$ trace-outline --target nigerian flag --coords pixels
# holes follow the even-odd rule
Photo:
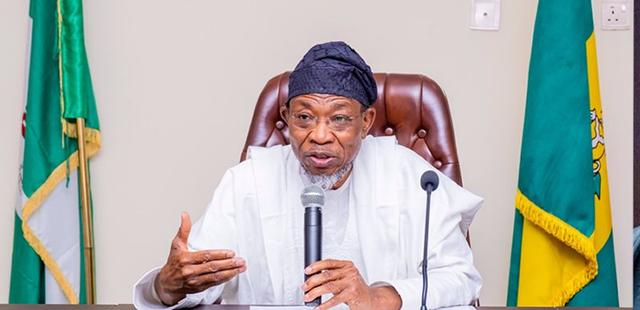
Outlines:
[[[24,140],[23,159],[20,174],[20,195],[16,208],[13,253],[9,303],[85,303],[85,298],[79,194],[77,178],[78,157],[75,118],[86,118],[87,157],[98,152],[100,143],[99,126],[84,45],[82,7],[82,0],[32,0],[30,4],[31,34],[29,73],[27,92],[26,112],[23,116],[22,136]]]
[[[507,305],[512,306],[618,306],[618,299],[605,149],[591,4],[591,0],[539,0],[536,18],[529,72],[527,99],[522,143]]]

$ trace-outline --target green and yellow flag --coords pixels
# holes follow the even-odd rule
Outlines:
[[[586,0],[540,0],[538,5],[529,71],[528,88],[521,153],[507,306],[618,306],[618,299],[605,149],[591,2]]]
[[[82,7],[82,0],[32,0],[30,4],[31,28],[31,43],[26,106],[22,127],[23,147],[23,162],[20,173],[20,195],[16,208],[12,265],[9,303],[83,303],[85,298],[82,250],[82,233],[77,175],[78,159],[75,118],[85,118],[86,124],[87,157],[94,155],[100,147],[99,126],[84,43]]]

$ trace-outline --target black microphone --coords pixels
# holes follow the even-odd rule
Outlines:
[[[305,208],[304,219],[304,248],[305,268],[313,263],[321,260],[322,230],[322,208],[324,205],[324,192],[322,188],[316,185],[310,185],[304,189],[301,195],[301,200],[302,204]],[[305,306],[319,306],[321,303],[321,297],[318,297],[310,302],[305,302]],[[305,275],[305,282],[311,275]]]
[[[430,205],[430,201],[431,193],[437,189],[439,184],[439,178],[437,174],[431,170],[425,171],[422,176],[420,181],[422,189],[426,191],[427,195],[426,209],[425,224],[425,230],[422,267],[423,286],[422,295],[422,299],[421,310],[427,310],[426,304],[427,298],[428,281],[427,272],[428,243],[429,227]]]

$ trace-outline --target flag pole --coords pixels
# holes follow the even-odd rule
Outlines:
[[[87,159],[85,149],[85,139],[84,134],[85,122],[84,118],[77,118],[76,123],[78,143],[79,169],[79,183],[81,194],[81,205],[84,247],[84,259],[86,298],[87,304],[95,304],[94,261],[93,233],[91,209],[91,202],[89,192],[89,181],[87,167]]]

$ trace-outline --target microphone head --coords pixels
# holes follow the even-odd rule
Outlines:
[[[434,191],[438,188],[439,182],[439,178],[437,174],[433,171],[432,170],[428,170],[422,174],[420,182],[421,184],[422,189],[426,191],[427,189],[427,185],[431,184],[431,190]]]
[[[324,191],[320,186],[316,185],[310,185],[304,189],[301,195],[301,200],[302,204],[305,208],[310,206],[321,207],[324,205],[324,195],[325,197]]]

